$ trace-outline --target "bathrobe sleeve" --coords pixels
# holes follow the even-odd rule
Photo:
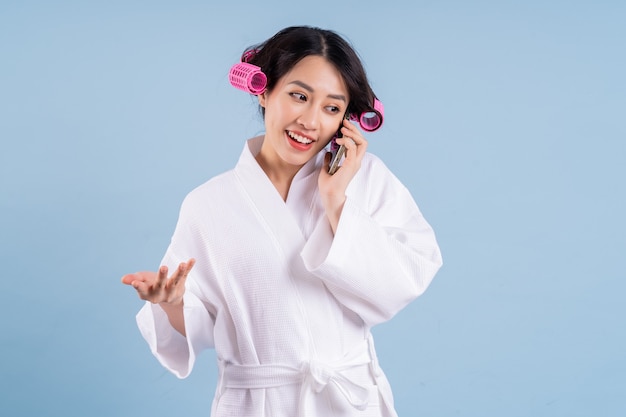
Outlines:
[[[407,188],[394,176],[378,158],[367,154],[361,169],[348,188],[346,201],[334,237],[326,216],[322,217],[309,238],[301,253],[306,268],[324,281],[325,285],[342,304],[356,313],[370,326],[386,321],[425,291],[442,264],[441,254],[433,230],[424,218]]]
[[[190,258],[196,258],[196,264],[188,276],[183,300],[184,302],[185,337],[172,327],[165,312],[159,305],[147,302],[139,312],[136,318],[138,326],[142,335],[147,342],[152,352],[163,366],[179,378],[185,378],[190,374],[197,356],[202,350],[214,347],[213,333],[214,327],[214,318],[213,309],[206,296],[206,290],[199,285],[206,277],[208,269],[205,264],[207,260],[203,257],[203,246],[201,228],[194,215],[197,210],[194,203],[194,199],[188,196],[183,203],[177,225],[170,244],[162,261],[162,265],[167,265],[170,272],[175,271],[179,264],[186,261]]]

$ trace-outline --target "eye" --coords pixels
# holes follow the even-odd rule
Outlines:
[[[336,106],[327,106],[327,110],[332,113],[335,114],[340,112],[340,108]]]
[[[294,93],[290,93],[290,96],[294,98],[295,100],[299,101],[306,102],[307,98],[304,94],[295,92]]]

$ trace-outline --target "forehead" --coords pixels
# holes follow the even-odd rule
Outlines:
[[[279,83],[282,86],[298,81],[302,82],[312,87],[315,92],[326,94],[341,94],[347,96],[347,88],[344,80],[341,74],[337,68],[325,58],[320,56],[307,56],[301,60],[288,72],[283,76]]]

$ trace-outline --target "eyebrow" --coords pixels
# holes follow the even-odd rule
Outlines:
[[[288,84],[295,84],[312,93],[315,92],[313,88],[307,84],[303,82],[298,80],[293,81]],[[327,97],[337,100],[340,100],[347,104],[346,96],[342,95],[329,94]]]

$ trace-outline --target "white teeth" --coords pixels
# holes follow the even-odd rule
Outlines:
[[[300,143],[305,144],[309,144],[313,142],[313,141],[309,139],[302,136],[296,134],[290,131],[287,132],[290,137]]]

